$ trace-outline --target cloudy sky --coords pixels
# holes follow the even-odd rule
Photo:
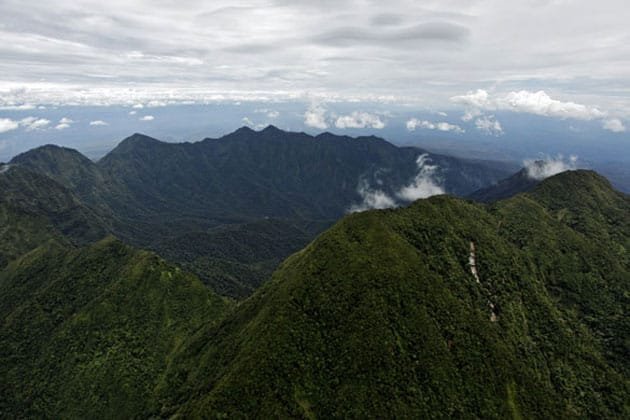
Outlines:
[[[155,116],[138,107],[248,101],[257,103],[291,101],[299,104],[303,127],[314,129],[383,129],[391,122],[386,105],[416,109],[398,123],[409,132],[446,132],[456,135],[472,130],[494,137],[505,133],[500,113],[526,114],[565,121],[591,121],[603,131],[627,137],[630,113],[630,10],[624,0],[408,0],[270,0],[250,1],[142,0],[58,0],[48,3],[30,0],[0,0],[0,133],[71,128],[76,121],[72,116],[49,117],[27,111],[47,106],[127,106],[140,122],[155,122]],[[83,122],[90,127],[104,127],[112,123],[97,116]],[[330,112],[330,103],[356,104],[342,112]],[[256,125],[251,110],[238,120]],[[22,115],[7,115],[8,111],[22,111]],[[445,111],[458,118],[442,118]]]

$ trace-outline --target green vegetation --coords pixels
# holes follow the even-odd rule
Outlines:
[[[171,366],[163,396],[166,413],[194,417],[398,417],[565,418],[569,417],[626,418],[630,415],[629,324],[627,319],[630,270],[628,251],[630,198],[612,190],[606,181],[592,172],[567,172],[545,181],[532,192],[488,207],[445,196],[422,200],[405,209],[370,212],[348,216],[300,252],[288,259],[267,283],[221,324],[203,329],[192,338]],[[469,259],[471,241],[475,244],[479,284],[471,273]]]
[[[55,242],[48,243],[10,264],[0,275],[0,418],[129,418],[155,411],[155,389],[161,385],[162,376],[182,342],[201,325],[208,326],[221,317],[227,309],[226,302],[210,292],[194,277],[166,263],[151,253],[136,251],[109,237],[91,246],[80,249],[70,249]]]
[[[223,225],[200,232],[187,233],[150,246],[150,248],[170,261],[178,261],[184,269],[198,275],[202,281],[218,293],[223,295],[240,298],[246,297],[268,279],[284,258],[307,245],[314,236],[333,223],[329,222],[312,222],[288,220],[265,219],[250,223]]]
[[[301,133],[286,132],[271,126],[259,133],[245,127],[218,139],[208,139],[195,143],[165,143],[140,134],[135,134],[124,140],[99,162],[92,162],[75,150],[54,146],[43,146],[15,157],[10,164],[48,177],[72,192],[83,205],[99,217],[107,231],[129,244],[149,249],[197,274],[216,291],[237,298],[247,295],[271,274],[279,262],[306,244],[323,228],[344,215],[348,208],[362,200],[356,190],[362,178],[391,194],[412,179],[417,172],[416,159],[423,151],[415,148],[399,148],[377,137],[353,138],[326,133],[316,137]],[[439,176],[450,193],[466,194],[507,176],[509,172],[495,164],[463,160],[441,155],[431,155],[440,170]],[[240,257],[244,249],[236,249],[236,257],[215,251],[224,246],[233,248],[234,239],[251,227],[248,239],[254,246],[253,253],[245,259]],[[269,218],[282,221],[287,225],[269,234],[269,229],[258,228]],[[185,244],[192,239],[204,243],[217,242],[210,252],[199,246]],[[214,227],[228,225],[229,234],[214,234]],[[302,229],[306,221],[315,221],[319,229]]]
[[[630,197],[614,191],[605,179],[590,171],[563,172],[536,185],[506,182],[486,195],[529,191],[488,205],[442,195],[418,201],[406,208],[348,215],[283,262],[268,282],[262,282],[283,257],[296,251],[328,225],[327,217],[343,211],[360,175],[383,164],[408,168],[386,176],[405,181],[418,150],[397,149],[376,138],[349,139],[325,134],[316,138],[270,128],[258,134],[244,129],[223,138],[194,144],[170,145],[136,134],[101,162],[91,163],[75,152],[50,146],[19,157],[0,176],[0,418],[133,418],[137,417],[224,418],[393,418],[630,418],[630,227]],[[134,245],[142,245],[179,264],[174,266],[149,251],[139,251],[106,234],[112,232]],[[451,181],[482,169],[461,164]],[[209,291],[202,281],[224,294],[244,298],[235,304]]]
[[[31,250],[50,239],[81,245],[95,241],[105,236],[105,229],[101,218],[81,204],[80,200],[69,190],[63,187],[48,177],[28,171],[18,166],[12,166],[0,175],[0,269],[10,261]]]

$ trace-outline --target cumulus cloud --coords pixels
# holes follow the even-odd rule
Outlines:
[[[501,96],[492,96],[486,91],[482,89],[462,95],[450,97],[452,102],[464,106],[466,110],[462,119],[468,121],[482,114],[483,111],[509,111],[557,118],[587,120],[596,119],[604,117],[605,113],[594,107],[584,105],[569,101],[562,101],[552,98],[544,91],[533,92],[525,90],[513,91]]]
[[[144,107],[145,106],[141,103],[137,103],[132,106],[132,108],[137,109],[143,109]]]
[[[23,127],[27,131],[43,130],[45,128],[49,125],[51,121],[47,119],[43,118],[37,118],[32,116],[23,119],[19,121],[19,125]]]
[[[341,129],[354,128],[364,128],[383,129],[386,125],[384,121],[381,120],[380,116],[366,112],[354,111],[349,115],[340,116],[336,119],[335,124],[336,127]]]
[[[66,117],[64,117],[60,119],[58,123],[55,127],[56,130],[63,130],[68,128],[75,122],[71,119]]]
[[[319,105],[311,105],[307,110],[304,115],[304,124],[309,127],[320,129],[324,129],[328,128],[328,124],[326,121],[326,110],[323,106]]]
[[[411,118],[406,122],[406,126],[407,130],[412,131],[416,130],[418,128],[448,132],[463,133],[466,131],[458,125],[451,124],[447,122],[439,122],[435,123],[425,120],[420,120],[416,118]]]
[[[128,114],[132,116],[137,114],[137,111],[133,110],[135,111],[130,111]]]
[[[518,112],[525,112],[549,117],[568,118],[586,120],[603,117],[604,113],[597,108],[591,107],[573,102],[564,102],[553,99],[543,91],[531,92],[524,90],[516,92],[511,92],[504,98],[499,101],[499,107]]]
[[[607,119],[602,122],[602,127],[606,130],[616,133],[626,132],[626,128],[625,126],[621,120],[616,118],[610,118],[612,119]]]
[[[577,169],[578,160],[577,156],[570,156],[567,160],[561,155],[554,158],[549,156],[546,156],[541,159],[528,159],[523,162],[525,168],[526,168],[528,177],[535,180],[542,180],[562,172],[569,170],[573,170]]]
[[[89,123],[90,126],[105,126],[109,125],[108,123],[102,120],[94,120]]]
[[[263,108],[261,109],[255,109],[254,112],[257,113],[261,113],[265,114],[268,118],[274,119],[279,117],[280,115],[280,113],[278,111],[270,109]]]
[[[481,132],[488,135],[499,136],[503,134],[504,132],[500,123],[494,116],[490,115],[491,116],[483,116],[475,120],[475,127]]]
[[[155,119],[154,116],[150,115],[146,115],[142,117],[138,120],[143,121],[153,121]]]
[[[6,118],[0,118],[0,133],[2,133],[14,130],[18,128],[20,124],[16,121]]]
[[[416,161],[418,171],[412,182],[400,189],[396,194],[397,197],[408,202],[428,197],[445,193],[444,189],[439,185],[436,177],[437,165],[432,165],[429,155],[425,153],[420,155]]]

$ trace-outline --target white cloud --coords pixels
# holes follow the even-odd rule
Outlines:
[[[141,103],[137,103],[132,106],[132,108],[137,109],[143,109],[144,107],[145,106]]]
[[[626,132],[626,128],[625,126],[621,120],[616,118],[610,118],[612,119],[607,119],[602,122],[602,127],[606,130],[616,133]]]
[[[407,130],[412,131],[416,130],[418,128],[448,132],[464,133],[466,131],[457,125],[451,124],[447,122],[439,122],[435,123],[425,120],[420,120],[415,118],[411,118],[406,122],[406,126]]]
[[[326,121],[326,110],[323,106],[319,105],[311,105],[305,113],[304,116],[304,125],[314,128],[320,129],[324,129],[328,128],[328,124]]]
[[[451,101],[456,104],[463,105],[466,109],[463,120],[469,121],[476,117],[481,115],[483,111],[510,111],[520,113],[526,113],[555,118],[587,120],[602,118],[606,114],[597,108],[569,101],[565,102],[551,98],[545,91],[532,92],[527,90],[513,91],[501,96],[492,97],[488,92],[482,89],[465,94],[451,97]]]
[[[469,92],[465,95],[455,96],[451,98],[451,102],[458,104],[463,105],[467,107],[478,109],[485,109],[491,104],[488,92],[482,89],[478,89],[473,92]]]
[[[0,118],[0,133],[2,133],[14,130],[18,128],[20,124],[16,121],[6,118]]]
[[[495,119],[491,114],[490,116],[483,116],[475,120],[475,127],[480,131],[485,134],[489,135],[498,136],[502,135],[504,133],[500,122]]]
[[[153,121],[155,119],[154,116],[150,115],[147,115],[142,117],[138,120],[143,121]]]
[[[60,119],[58,124],[54,127],[57,130],[63,130],[68,128],[75,122],[71,119],[66,117],[64,117]]]
[[[569,101],[565,102],[553,99],[543,91],[532,92],[524,90],[516,92],[511,92],[498,102],[499,109],[506,109],[518,112],[523,112],[550,117],[566,118],[586,120],[603,117],[604,113],[596,108]]]
[[[15,111],[31,110],[35,109],[35,106],[30,104],[24,104],[16,105],[10,104],[12,105],[8,105],[0,106],[0,110]]]
[[[91,126],[105,126],[110,125],[106,122],[101,120],[94,120],[96,121],[92,121],[88,124]]]
[[[395,200],[383,191],[376,189],[372,189],[366,181],[362,180],[359,184],[357,191],[362,198],[362,203],[354,205],[350,207],[349,212],[359,212],[374,209],[379,209],[392,208],[397,206]]]
[[[146,106],[150,108],[163,107],[167,106],[169,102],[161,100],[155,100],[155,99],[149,101]]]
[[[241,121],[242,121],[242,123],[248,126],[254,126],[254,124],[252,120],[249,117],[245,116],[247,117],[243,117]]]
[[[274,119],[279,117],[280,113],[278,111],[270,109],[264,108],[259,108],[254,110],[254,113],[261,113],[265,114],[268,118],[270,118]]]
[[[133,110],[135,111],[130,111],[128,114],[132,116],[137,114],[137,111]]]
[[[547,156],[541,159],[526,159],[523,163],[527,171],[527,175],[532,179],[538,180],[542,180],[549,177],[568,170],[575,170],[577,167],[577,163],[578,159],[577,156],[571,156],[566,161],[562,155],[559,155],[555,158]]]
[[[418,172],[412,182],[399,190],[396,195],[399,198],[405,201],[413,201],[424,198],[445,193],[444,189],[440,186],[436,180],[437,165],[431,165],[429,155],[425,153],[420,155],[416,161]]]
[[[42,130],[49,125],[51,121],[47,119],[43,118],[37,118],[32,116],[23,119],[19,121],[19,125],[25,128],[26,131]]]
[[[398,207],[399,203],[396,200],[396,198],[404,202],[409,202],[445,193],[445,190],[439,185],[439,181],[437,175],[438,166],[430,164],[431,160],[428,154],[425,153],[418,156],[416,161],[417,167],[417,172],[413,179],[406,185],[400,188],[395,194],[395,198],[391,196],[386,192],[380,189],[372,188],[366,180],[362,179],[359,183],[357,190],[363,201],[350,207],[349,212],[359,212],[374,209],[381,209]],[[382,184],[381,180],[377,180],[378,185]]]
[[[383,129],[386,124],[381,120],[380,116],[377,115],[359,111],[354,111],[349,115],[339,116],[335,122],[335,126],[340,129],[355,128],[364,128]]]

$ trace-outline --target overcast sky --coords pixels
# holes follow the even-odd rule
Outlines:
[[[40,109],[45,105],[121,105],[130,107],[246,101],[297,101],[302,107],[303,126],[315,129],[382,129],[388,124],[388,112],[372,113],[361,104],[394,104],[437,113],[435,119],[409,117],[400,123],[409,131],[425,130],[464,134],[464,124],[492,137],[505,132],[497,116],[503,112],[541,116],[553,119],[591,121],[607,132],[627,137],[630,115],[630,8],[625,0],[319,0],[202,1],[192,0],[57,0],[50,2],[27,0],[0,0],[0,133],[69,128],[74,122],[71,116],[53,120],[43,114],[3,115],[5,111]],[[343,114],[331,114],[328,103],[357,103],[355,108]],[[440,111],[458,111],[457,120],[440,118]],[[107,122],[95,117],[88,127],[103,127]],[[153,116],[146,113],[137,116],[143,122],[153,122]],[[252,117],[244,115],[244,124]]]
[[[542,89],[558,98],[606,108],[617,106],[626,112],[630,109],[630,10],[625,0],[476,0],[403,1],[335,0],[198,1],[194,0],[57,0],[49,2],[26,0],[1,0],[0,5],[0,71],[3,93],[13,87],[62,89],[66,100],[77,95],[76,88],[118,88],[109,95],[132,97],[120,88],[167,93],[175,97],[193,97],[197,94],[240,92],[244,94],[293,95],[320,94],[333,97],[399,97],[436,106],[448,106],[450,97],[479,89],[506,91]]]

